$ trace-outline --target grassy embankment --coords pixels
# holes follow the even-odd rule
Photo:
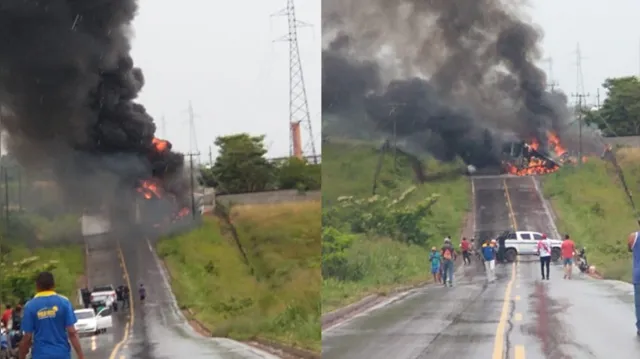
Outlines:
[[[84,248],[77,244],[59,244],[59,241],[67,236],[74,236],[80,230],[77,218],[70,219],[68,218],[48,219],[38,216],[30,215],[22,217],[20,222],[11,222],[12,228],[7,235],[3,235],[2,246],[3,251],[2,256],[3,262],[9,265],[34,256],[38,257],[40,262],[48,262],[54,260],[58,263],[53,271],[56,281],[56,290],[70,299],[73,303],[77,305],[77,290],[84,285],[84,273],[85,267]],[[15,302],[16,298],[9,293],[6,298],[10,302]],[[4,294],[12,292],[10,287],[2,288]],[[0,229],[2,233],[7,233],[4,229]],[[37,263],[32,266],[37,270]]]
[[[181,308],[189,310],[197,320],[210,330],[213,336],[226,336],[240,340],[262,338],[305,349],[320,352],[321,341],[319,328],[321,275],[320,270],[320,202],[311,202],[237,206],[233,208],[231,217],[249,262],[248,267],[231,235],[217,218],[207,216],[202,227],[189,233],[162,240],[158,246],[158,253],[163,258],[172,278],[172,287]]]
[[[587,163],[580,167],[565,167],[555,173],[543,177],[543,188],[545,196],[549,199],[558,218],[557,225],[561,233],[569,233],[580,246],[586,246],[589,260],[605,278],[630,281],[631,275],[630,255],[625,247],[628,234],[638,229],[633,210],[611,165],[598,158],[589,158]],[[640,149],[618,149],[617,156],[627,183],[633,195],[640,186]],[[636,206],[640,205],[636,198]]]
[[[419,283],[430,279],[430,264],[428,260],[428,253],[431,245],[440,245],[443,238],[447,235],[458,236],[469,208],[469,182],[460,170],[460,163],[444,164],[431,159],[422,161],[427,181],[419,185],[409,159],[405,154],[398,153],[396,171],[392,155],[385,155],[379,179],[377,193],[396,198],[414,184],[418,186],[406,203],[410,205],[415,204],[432,193],[442,195],[433,208],[433,215],[426,219],[427,232],[431,234],[428,245],[423,247],[390,240],[386,238],[368,238],[363,235],[345,253],[346,259],[353,268],[360,268],[364,275],[359,281],[343,281],[331,278],[323,279],[322,300],[322,311],[325,313],[358,300],[370,294],[379,293],[383,294],[394,287]],[[323,143],[323,170],[322,174],[323,204],[325,208],[334,204],[339,196],[371,197],[374,172],[378,162],[379,152],[374,145],[348,143]]]

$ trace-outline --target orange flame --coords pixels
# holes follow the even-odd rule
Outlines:
[[[148,180],[144,180],[146,181],[142,181],[140,187],[138,187],[137,191],[143,195],[146,199],[152,199],[153,197],[160,198],[162,197],[161,190],[155,182]]]
[[[165,140],[159,139],[154,137],[152,141],[152,143],[157,151],[159,152],[163,152],[167,150],[169,147],[169,142]]]
[[[185,216],[189,214],[190,211],[187,207],[183,208],[177,213],[177,217],[180,218]]]
[[[543,158],[531,157],[526,164],[519,166],[512,163],[505,163],[506,172],[513,175],[521,176],[545,174],[555,172],[560,168],[559,163],[568,163],[581,161],[578,159],[573,159],[566,156],[568,152],[566,148],[561,143],[559,136],[555,133],[551,131],[547,131],[547,147],[553,154],[557,158],[558,164]],[[531,148],[537,151],[540,147],[540,143],[539,140],[534,138],[526,144]],[[581,159],[584,162],[586,162],[586,157]]]
[[[548,130],[547,135],[549,147],[556,155],[557,156],[562,156],[567,152],[566,148],[565,148],[561,145],[559,137],[554,133]]]

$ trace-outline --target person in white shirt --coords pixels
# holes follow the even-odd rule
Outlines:
[[[542,240],[538,241],[537,248],[537,254],[539,255],[541,268],[542,280],[549,280],[549,276],[550,268],[552,247],[551,242],[548,238],[546,234],[542,234]]]

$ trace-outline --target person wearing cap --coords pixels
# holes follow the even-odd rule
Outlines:
[[[436,246],[432,247],[430,255],[429,260],[431,263],[431,272],[433,276],[434,282],[439,283],[441,283],[441,253],[437,251],[437,250]]]
[[[552,249],[551,241],[548,239],[546,234],[542,234],[542,239],[538,241],[537,246],[537,254],[539,255],[540,261],[542,280],[549,280],[550,266],[551,261]]]
[[[496,278],[495,273],[495,263],[496,253],[495,240],[490,241],[487,239],[482,246],[482,253],[488,282],[494,282]]]

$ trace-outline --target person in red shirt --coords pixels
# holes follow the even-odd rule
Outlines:
[[[10,305],[6,305],[6,308],[2,315],[0,322],[4,325],[4,327],[8,328],[8,324],[11,318],[12,314],[12,306]]]
[[[466,265],[470,264],[471,260],[470,249],[470,242],[465,238],[467,237],[463,237],[461,243],[460,242],[460,247],[463,257],[463,261],[465,265]]]
[[[564,276],[565,279],[571,279],[573,259],[575,251],[575,244],[568,234],[566,234],[562,243],[561,248],[561,252],[563,259],[563,264],[565,273]]]

